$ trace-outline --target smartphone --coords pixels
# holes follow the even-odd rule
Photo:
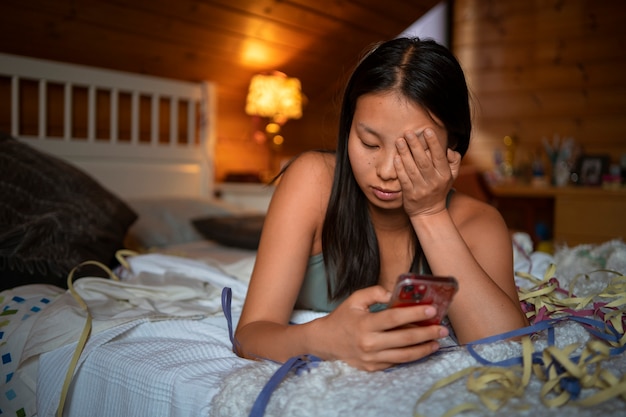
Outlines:
[[[430,319],[417,322],[414,324],[421,325],[425,325],[440,324],[443,319],[446,315],[450,304],[454,296],[458,290],[458,282],[454,277],[426,275],[422,275],[411,273],[406,273],[399,276],[388,307],[392,308],[412,306],[418,304],[431,304],[435,306],[437,310],[436,316]]]

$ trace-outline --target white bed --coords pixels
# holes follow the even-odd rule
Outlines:
[[[9,112],[10,134],[37,148],[54,154],[82,168],[122,198],[174,196],[210,196],[213,191],[213,158],[216,130],[216,86],[210,82],[193,83],[48,61],[0,53],[0,74],[10,86],[10,91],[2,98],[10,101]],[[86,101],[85,120],[77,120],[75,107],[80,106],[79,97]],[[50,136],[50,128],[54,121],[61,124],[57,135]],[[22,132],[24,119],[32,120],[33,125],[28,133]],[[84,131],[82,137],[75,137],[76,125],[81,123]],[[29,95],[31,82],[36,86],[37,91]],[[64,95],[62,100],[52,101],[60,95]],[[105,130],[106,136],[100,134],[100,129]],[[121,136],[126,129],[125,141]],[[24,102],[34,102],[27,106]]]
[[[254,249],[228,247],[204,238],[188,223],[192,218],[215,214],[237,216],[248,212],[214,199],[212,166],[215,131],[214,85],[206,82],[194,84],[0,55],[0,75],[10,86],[20,85],[19,77],[34,79],[37,86],[71,83],[60,91],[71,91],[74,85],[86,86],[87,91],[109,90],[126,98],[109,100],[109,114],[121,114],[114,104],[126,100],[133,115],[142,115],[139,97],[150,96],[151,128],[162,126],[155,116],[162,100],[169,101],[166,126],[183,128],[145,133],[142,121],[131,118],[129,134],[117,135],[116,117],[108,117],[110,138],[97,138],[95,127],[86,127],[86,138],[72,138],[72,128],[63,126],[60,138],[49,135],[46,105],[37,104],[38,135],[26,135],[20,129],[24,117],[16,110],[0,120],[11,120],[10,134],[34,148],[56,155],[85,171],[131,206],[140,217],[128,230],[151,251],[126,257],[127,264],[113,268],[122,281],[86,276],[75,281],[75,288],[87,305],[93,319],[91,333],[78,359],[64,404],[63,416],[242,416],[250,414],[256,399],[281,364],[243,360],[232,353],[227,321],[222,308],[222,289],[231,287],[233,326],[239,316],[255,257]],[[624,350],[624,291],[626,268],[626,245],[621,241],[559,249],[554,256],[533,251],[526,235],[515,236],[517,280],[522,294],[539,290],[525,301],[531,318],[538,316],[540,303],[551,308],[570,297],[554,288],[555,281],[590,302],[615,303],[595,310],[612,314],[618,336],[612,345],[601,341],[609,355],[598,362],[598,373],[593,375],[595,365],[581,366],[585,372],[563,379],[580,388],[579,398],[566,400],[562,405],[547,406],[559,393],[548,389],[536,374],[525,374],[524,367],[483,366],[466,346],[457,346],[446,338],[444,353],[387,372],[365,373],[338,362],[311,362],[300,372],[290,372],[269,398],[265,416],[416,415],[438,416],[461,410],[472,416],[494,415],[481,400],[518,393],[500,406],[497,414],[594,416],[615,415],[624,410],[626,397],[626,360]],[[3,320],[0,324],[0,353],[4,385],[0,393],[0,415],[55,416],[62,397],[64,381],[86,320],[86,313],[69,291],[40,283],[8,289],[0,293]],[[536,353],[535,368],[542,369],[538,357],[546,363],[552,352],[574,346],[565,358],[583,353],[593,337],[579,322],[568,318],[572,311],[547,312],[548,317],[563,319],[555,325],[554,347],[547,330],[538,331],[528,346],[519,342],[499,341],[477,345],[474,350],[491,361],[523,358],[529,345]],[[447,385],[437,385],[446,378],[470,369],[491,371],[492,381],[474,393],[467,374]],[[295,311],[294,322],[310,320],[320,315],[312,312]],[[197,103],[187,105],[184,120],[182,124],[175,103],[183,101]],[[20,94],[12,93],[10,109],[29,108],[18,103]],[[71,124],[69,105],[60,119]],[[590,304],[584,303],[571,309],[582,314]],[[98,120],[97,110],[88,110],[88,120]],[[48,103],[44,92],[38,91],[39,103]],[[499,389],[508,384],[512,390]]]

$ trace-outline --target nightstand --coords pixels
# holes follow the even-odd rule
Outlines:
[[[274,186],[260,183],[246,183],[224,182],[216,184],[216,196],[232,204],[245,209],[249,209],[265,213],[267,210],[275,188]]]

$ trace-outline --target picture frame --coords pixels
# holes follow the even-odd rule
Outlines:
[[[598,186],[602,184],[603,175],[608,172],[610,157],[607,155],[591,155],[585,154],[580,157],[578,161],[576,173],[577,175],[577,184],[585,186]]]

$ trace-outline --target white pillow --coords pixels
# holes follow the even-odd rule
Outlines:
[[[162,247],[170,245],[202,240],[205,238],[192,226],[191,219],[206,216],[229,216],[247,213],[247,210],[238,207],[223,200],[206,197],[174,198],[149,198],[128,200],[127,204],[137,213],[138,219],[130,228],[128,233],[131,240],[143,248]]]

